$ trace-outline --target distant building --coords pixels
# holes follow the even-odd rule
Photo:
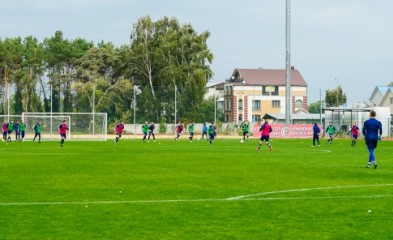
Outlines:
[[[286,104],[285,98],[286,96],[286,69],[235,69],[231,77],[227,79],[224,85],[224,118],[225,122],[241,122],[245,120],[252,122],[259,122],[265,114],[285,114]],[[307,110],[307,84],[298,70],[292,67],[291,72],[291,113],[303,112]]]
[[[220,82],[222,83],[213,83],[206,86],[206,92],[204,96],[205,101],[206,100],[210,98],[215,98],[217,111],[221,113],[223,112],[224,106],[224,82]]]
[[[386,107],[390,108],[390,112],[393,113],[393,86],[377,86],[372,93],[372,94],[369,99],[369,102],[371,102],[372,106],[377,107]]]

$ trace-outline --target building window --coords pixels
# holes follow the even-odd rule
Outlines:
[[[272,100],[272,107],[275,108],[280,108],[280,100]]]
[[[227,111],[231,111],[232,109],[232,99],[230,98],[226,98],[225,105],[225,110]]]
[[[261,104],[260,100],[253,100],[252,103],[252,109],[253,111],[260,110],[261,110]]]
[[[240,99],[238,101],[238,108],[239,110],[243,110],[243,101],[244,100]]]
[[[262,89],[262,95],[267,96],[276,96],[280,95],[278,93],[278,86],[263,86]]]
[[[295,108],[301,108],[302,110],[303,106],[303,101],[299,99],[295,101]]]
[[[252,115],[252,121],[255,122],[259,122],[261,119],[261,115]]]
[[[238,121],[241,122],[243,121],[243,116],[244,115],[240,114],[238,116]]]

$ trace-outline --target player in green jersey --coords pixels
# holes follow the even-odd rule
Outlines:
[[[195,129],[194,122],[190,122],[192,123],[188,126],[189,136],[189,141],[192,142],[193,140],[194,135],[195,131]]]
[[[213,123],[211,123],[208,128],[208,132],[210,144],[212,144],[213,140],[214,142],[215,136],[215,132]]]
[[[41,136],[42,128],[41,123],[39,120],[34,127],[35,135],[33,139],[34,142],[37,136],[38,136],[39,143],[41,143]]]
[[[328,127],[326,129],[327,134],[328,132],[329,137],[328,141],[325,143],[332,143],[336,129],[334,126],[333,124],[332,126],[332,122],[330,122]]]
[[[146,121],[144,125],[142,127],[142,131],[144,136],[143,137],[143,141],[145,141],[148,133],[149,128],[148,121]]]
[[[243,133],[243,141],[246,141],[246,137],[248,142],[249,134],[249,122],[247,120],[245,121],[241,124],[241,128]]]
[[[22,119],[19,125],[20,135],[20,141],[24,142],[22,141],[24,141],[25,133],[26,129],[27,131],[27,127],[23,120]]]

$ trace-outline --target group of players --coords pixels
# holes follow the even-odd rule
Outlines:
[[[10,122],[4,121],[2,124],[2,130],[3,136],[2,141],[5,142],[12,142],[12,135],[14,131],[15,133],[15,141],[24,141],[26,132],[27,130],[27,126],[22,119],[21,121],[17,120],[15,124],[13,120],[9,121]],[[67,130],[69,130],[66,120],[62,120],[64,121],[57,127],[58,132],[60,135],[60,145],[62,148],[66,138]],[[38,138],[38,142],[41,143],[41,138],[42,130],[41,121],[37,121],[33,128],[34,130],[35,136],[34,134],[33,141],[35,141],[37,137]]]
[[[366,145],[369,151],[369,160],[366,166],[368,169],[372,163],[376,169],[378,165],[375,159],[374,151],[377,147],[378,141],[381,141],[382,129],[382,125],[380,121],[376,120],[376,111],[370,111],[370,119],[364,122],[362,132],[365,137]],[[272,128],[266,119],[258,131],[261,132],[260,140],[256,151],[260,151],[263,142],[265,142],[269,151],[272,151],[272,147],[269,141]],[[206,122],[204,122],[202,128],[202,140],[206,135],[206,139],[212,144],[216,136],[216,127],[212,122],[207,128]],[[147,133],[148,135],[147,141],[149,141],[151,136],[155,139],[154,131],[155,127],[154,122],[150,123],[146,122],[142,127],[143,137],[143,141],[146,141]],[[359,134],[360,130],[355,121],[350,130],[352,137],[351,147],[355,147]],[[316,141],[319,147],[320,145],[319,136],[321,132],[317,123],[314,123],[313,130],[313,142],[312,146],[315,147]],[[330,136],[329,137],[326,143],[333,143],[333,139],[337,129],[330,122],[326,129],[326,133]],[[243,138],[241,142],[248,141],[249,135],[249,121],[244,121],[240,127],[243,133]],[[116,144],[121,137],[124,127],[123,121],[115,126],[116,137],[114,141]],[[195,132],[194,122],[192,122],[188,125],[189,141],[193,140]],[[176,127],[176,135],[175,140],[178,140],[184,129],[183,123],[179,123]]]
[[[371,164],[373,164],[375,170],[378,165],[375,156],[374,152],[377,147],[378,143],[381,139],[382,133],[382,126],[381,122],[376,119],[376,112],[372,110],[370,113],[370,118],[364,122],[363,126],[362,133],[365,139],[366,145],[369,151],[369,158],[367,163],[366,168],[370,168]],[[351,133],[352,139],[351,146],[355,147],[359,134],[360,130],[356,122],[354,122],[349,132]],[[326,133],[330,136],[329,137],[326,143],[333,143],[333,139],[336,133],[336,129],[332,123],[330,122],[326,129]],[[319,141],[320,130],[317,124],[318,123],[314,123],[313,130],[313,142],[312,146],[314,147],[317,141],[318,147],[320,146],[320,139]]]
[[[155,134],[154,135],[155,126],[154,122],[150,122],[150,124],[147,120],[142,126],[143,137],[142,140],[145,141],[149,142],[151,137],[152,137],[154,142],[156,141]],[[204,139],[205,136],[210,142],[211,145],[217,134],[215,125],[211,123],[208,127],[206,124],[206,122],[204,122],[202,128],[202,135],[201,139]],[[117,143],[120,139],[123,133],[124,129],[124,124],[122,120],[121,122],[116,125],[114,129],[116,136],[113,143]],[[194,122],[191,122],[188,126],[189,137],[189,141],[192,142],[194,138],[195,132],[195,127]],[[173,140],[178,140],[181,135],[182,134],[184,129],[184,125],[180,122],[179,123],[176,127],[175,132],[176,132],[176,136]]]

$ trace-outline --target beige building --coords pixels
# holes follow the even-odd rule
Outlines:
[[[286,81],[286,70],[276,69],[235,69],[232,75],[224,85],[224,120],[227,122],[241,122],[247,120],[251,122],[258,122],[266,114],[276,114],[285,113]],[[302,112],[307,110],[307,84],[298,70],[292,67],[291,72],[291,107],[292,113]]]

